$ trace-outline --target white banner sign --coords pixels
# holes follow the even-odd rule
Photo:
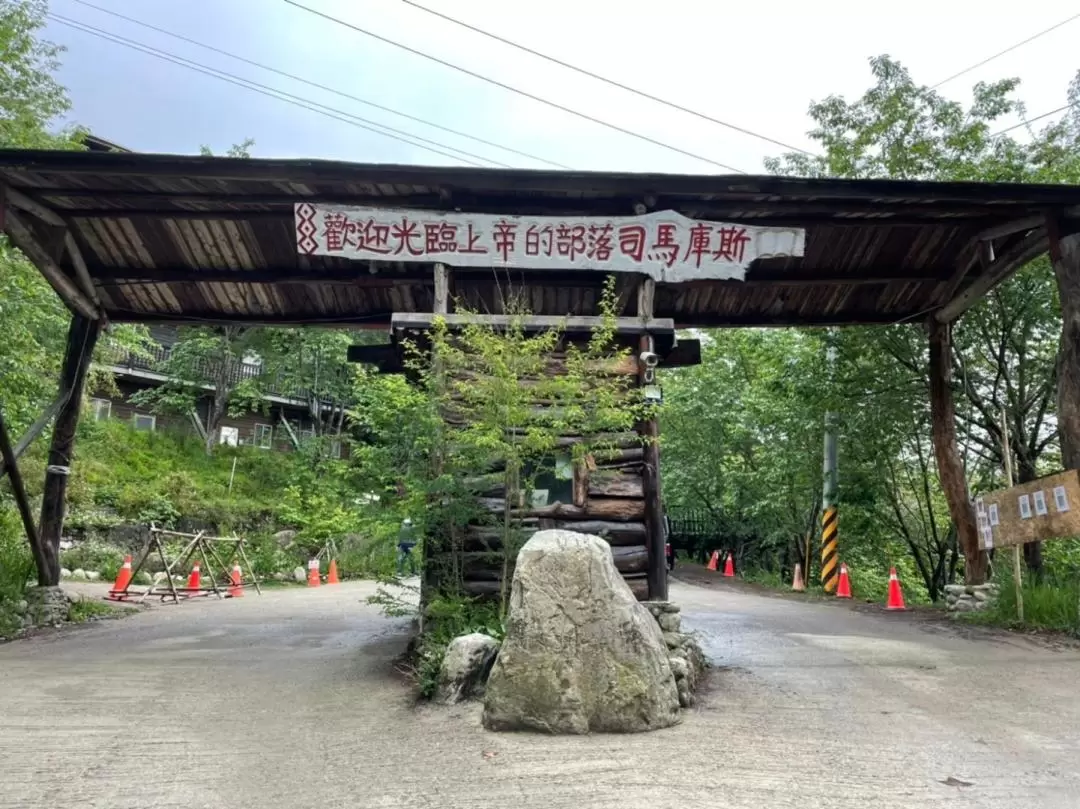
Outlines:
[[[744,279],[746,267],[759,258],[804,255],[805,231],[798,228],[763,227],[688,219],[673,210],[632,217],[537,217],[369,208],[300,203],[294,207],[298,251],[303,254],[337,256],[359,260],[429,262],[455,266],[644,273],[660,281],[675,282],[699,279]]]

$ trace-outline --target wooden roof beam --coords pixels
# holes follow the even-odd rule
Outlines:
[[[4,197],[7,202],[23,211],[32,215],[47,225],[64,230],[63,247],[68,252],[76,272],[76,277],[82,291],[91,301],[96,309],[100,309],[100,302],[88,272],[86,264],[68,223],[59,214],[35,199],[11,187],[6,187]]]
[[[100,310],[93,302],[63,270],[46,247],[42,245],[27,222],[9,206],[5,213],[5,229],[15,246],[19,248],[39,270],[61,298],[72,310],[92,320],[100,318]]]
[[[1019,242],[996,257],[972,283],[937,310],[934,316],[939,323],[949,323],[956,319],[976,303],[995,286],[1003,281],[1022,266],[1047,251],[1049,246],[1049,238],[1045,227],[1040,227],[1027,235]]]

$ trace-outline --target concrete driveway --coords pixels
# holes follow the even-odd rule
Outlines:
[[[417,707],[392,662],[406,640],[406,621],[385,619],[362,601],[374,588],[368,583],[279,591],[232,601],[199,601],[0,646],[0,807],[230,807],[461,807],[661,809],[665,807],[1076,807],[1080,793],[1080,654],[1005,636],[965,637],[948,628],[722,589],[674,584],[671,597],[684,605],[684,624],[701,632],[707,652],[719,665],[708,693],[680,727],[647,735],[568,738],[491,734],[480,728],[478,707]]]

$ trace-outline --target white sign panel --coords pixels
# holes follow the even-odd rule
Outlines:
[[[699,279],[745,279],[745,269],[757,258],[803,256],[806,231],[798,228],[764,227],[689,219],[672,210],[633,217],[558,217],[516,216],[357,207],[300,203],[294,209],[298,252],[307,255],[339,256],[356,260],[443,263],[451,266],[645,273],[658,281],[675,282]]]

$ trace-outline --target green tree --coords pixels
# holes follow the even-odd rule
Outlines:
[[[809,115],[816,125],[809,135],[821,145],[822,155],[789,154],[767,161],[768,170],[791,175],[967,181],[1076,182],[1080,172],[1080,127],[1075,109],[1061,121],[1036,131],[1028,126],[1024,142],[993,132],[1006,115],[1023,112],[1016,78],[976,85],[968,108],[915,81],[901,64],[883,55],[870,61],[875,84],[854,102],[835,95],[810,105]],[[990,469],[1001,466],[999,415],[1007,411],[1011,442],[1024,480],[1052,467],[1057,450],[1050,412],[1060,311],[1054,294],[1055,284],[1048,262],[1040,258],[997,289],[963,318],[957,327],[954,347],[962,436],[975,457],[968,471],[975,482],[990,482]],[[1029,565],[1040,565],[1037,544],[1028,551]],[[1069,87],[1069,99],[1080,99],[1080,78]],[[934,464],[928,463],[927,475],[935,475]],[[889,343],[878,344],[887,353]]]

